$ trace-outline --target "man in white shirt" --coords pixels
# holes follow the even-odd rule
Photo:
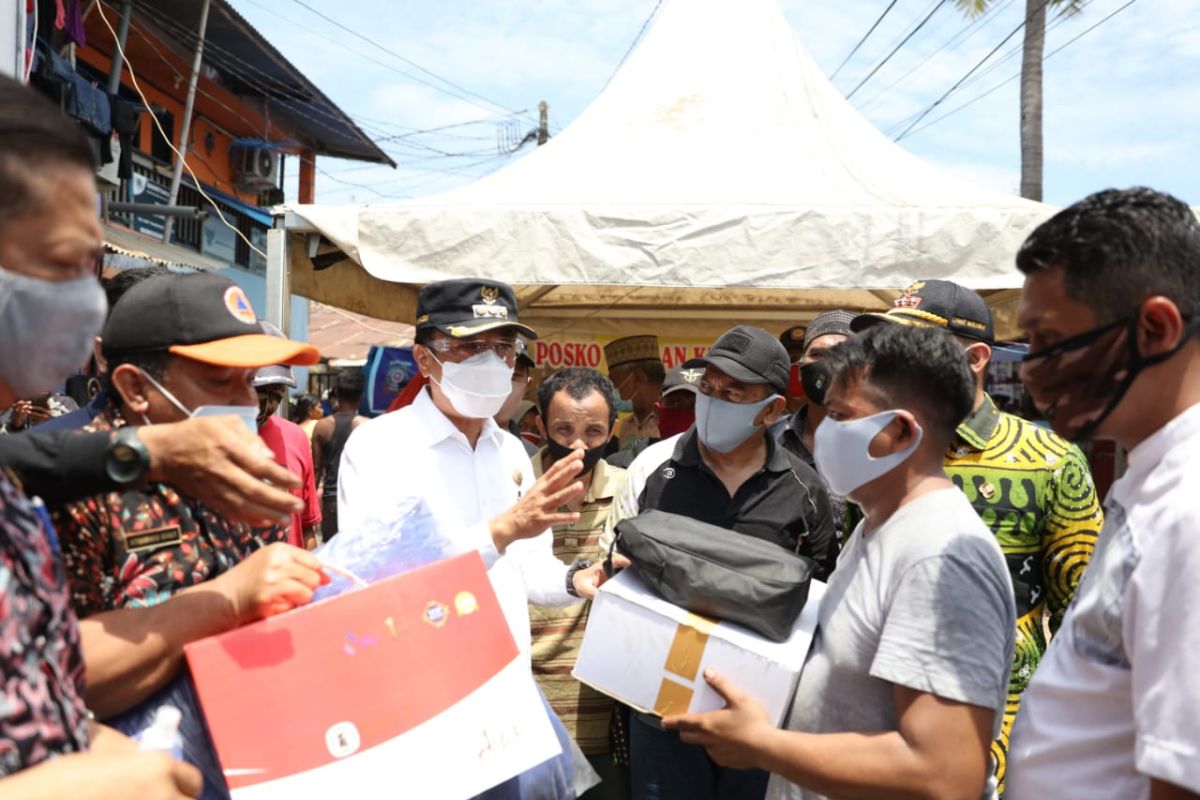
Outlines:
[[[530,633],[527,603],[562,607],[592,596],[604,578],[602,563],[565,565],[553,555],[550,525],[575,523],[579,514],[561,509],[582,497],[582,454],[574,451],[535,480],[530,461],[519,441],[498,427],[492,418],[511,393],[511,377],[521,344],[517,333],[536,339],[536,332],[518,322],[515,295],[507,284],[481,279],[457,279],[430,284],[420,290],[414,358],[429,384],[411,405],[358,426],[345,445],[339,472],[339,528],[344,531],[381,529],[393,525],[412,498],[424,499],[443,532],[464,552],[476,549],[482,557],[519,649],[528,658]]]
[[[1200,518],[1200,487],[1194,460],[1200,444],[1200,227],[1191,209],[1176,198],[1144,188],[1099,192],[1058,213],[1032,233],[1017,255],[1017,266],[1026,276],[1018,324],[1029,334],[1031,352],[1021,366],[1021,377],[1037,405],[1058,433],[1070,439],[1109,438],[1129,448],[1128,471],[1113,487],[1106,502],[1104,526],[1073,603],[1024,696],[1011,736],[1006,798],[1120,798],[1124,800],[1162,800],[1200,797]]]

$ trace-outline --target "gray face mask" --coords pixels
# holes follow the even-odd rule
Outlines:
[[[695,424],[700,441],[711,450],[722,453],[731,452],[753,435],[762,431],[762,426],[753,422],[759,413],[779,395],[772,395],[756,403],[739,404],[701,394],[696,397]]]
[[[87,276],[67,281],[52,281],[30,277],[0,267],[0,341],[5,344],[0,350],[0,378],[18,398],[29,398],[53,389],[82,366],[90,354],[93,340],[103,327],[107,306],[104,292],[95,277]]]

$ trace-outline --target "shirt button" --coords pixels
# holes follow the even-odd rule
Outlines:
[[[40,635],[35,638],[34,643],[35,647],[40,650],[44,648],[46,644],[46,640],[45,636]]]

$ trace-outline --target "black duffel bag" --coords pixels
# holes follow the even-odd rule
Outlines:
[[[669,602],[698,614],[736,622],[776,642],[787,640],[807,600],[809,585],[817,566],[814,561],[765,540],[728,530],[678,514],[649,510],[617,523],[614,547],[629,558],[640,578]]]

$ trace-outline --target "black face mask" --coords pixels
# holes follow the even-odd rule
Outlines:
[[[590,473],[602,456],[607,447],[607,441],[599,446],[584,450],[583,467],[582,474]],[[546,446],[553,461],[557,462],[574,452],[574,449],[560,444],[551,437],[546,437]]]
[[[828,368],[819,360],[802,365],[799,369],[801,381],[808,399],[817,405],[824,406],[825,396],[831,378]]]

